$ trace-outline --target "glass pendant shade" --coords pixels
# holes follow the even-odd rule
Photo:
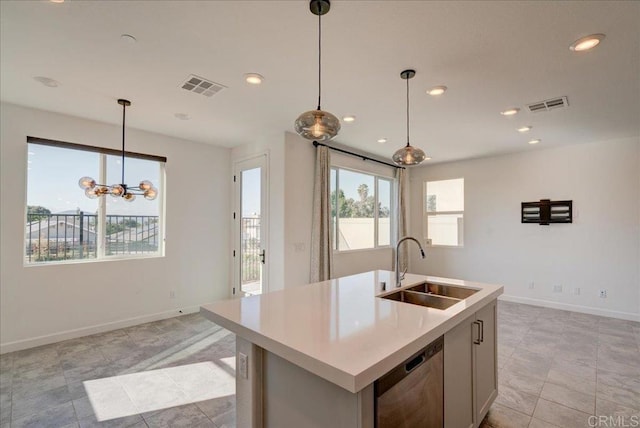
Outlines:
[[[311,110],[300,115],[295,122],[295,129],[298,134],[304,138],[315,141],[324,142],[331,140],[338,134],[341,126],[337,117],[330,113],[322,110]]]
[[[424,151],[418,148],[414,147],[413,148],[408,142],[406,146],[396,151],[392,157],[393,162],[399,165],[411,166],[420,164],[422,162],[426,159],[426,155]]]
[[[143,195],[144,195],[144,198],[148,200],[154,200],[157,198],[158,192],[156,188],[152,187],[151,188],[146,190]]]
[[[91,199],[95,199],[98,198],[99,195],[97,193],[95,189],[90,188],[86,188],[85,191],[85,196],[86,196]]]
[[[151,182],[148,180],[144,180],[140,182],[139,186],[140,190],[145,191],[151,189],[153,186],[152,182]]]
[[[124,200],[128,202],[131,202],[135,200],[136,196],[134,194],[130,193],[126,193],[123,197]]]
[[[112,187],[111,185],[110,192],[111,196],[115,197],[119,197],[124,195],[125,191],[122,185],[113,185]]]
[[[87,189],[91,189],[95,187],[96,186],[96,182],[93,178],[86,176],[81,178],[80,178],[78,182],[79,187],[84,190]]]

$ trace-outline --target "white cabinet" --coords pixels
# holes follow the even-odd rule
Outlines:
[[[497,395],[497,366],[496,357],[497,353],[496,308],[496,301],[494,300],[449,331],[444,336],[444,428],[465,428],[478,427]]]

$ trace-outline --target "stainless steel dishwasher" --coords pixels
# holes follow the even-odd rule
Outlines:
[[[425,348],[377,380],[374,385],[375,397],[376,428],[443,428],[444,395],[443,374],[443,337],[440,337]]]

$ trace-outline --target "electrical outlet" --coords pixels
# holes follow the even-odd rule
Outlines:
[[[600,289],[600,298],[607,298],[607,291],[606,289],[602,289],[601,291]]]
[[[238,372],[240,377],[244,379],[248,379],[248,356],[242,353],[238,353]]]
[[[581,288],[577,287],[574,290],[574,294],[576,295],[580,295],[581,290],[579,289]]]
[[[561,293],[562,291],[562,285],[555,285],[553,289],[554,292],[557,293]]]
[[[534,289],[534,281],[530,281],[528,285],[529,290],[530,289]]]
[[[175,291],[173,290],[172,289],[169,293],[169,297],[172,299],[175,299],[176,295]]]

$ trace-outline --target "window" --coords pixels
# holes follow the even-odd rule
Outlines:
[[[427,237],[432,245],[455,246],[463,246],[464,192],[464,178],[455,179],[436,181],[430,181],[425,183],[425,194],[424,205]]]
[[[138,183],[144,179],[152,181],[159,191],[158,199],[150,201],[138,196],[134,203],[109,196],[92,199],[87,198],[77,184],[80,177],[90,176],[100,183],[113,184],[121,182],[121,156],[117,151],[67,143],[36,139],[28,137],[27,195],[27,208],[25,234],[25,265],[66,261],[93,260],[120,257],[137,257],[160,256],[163,252],[162,218],[164,170],[165,158],[127,153],[125,179],[129,183]]]
[[[391,245],[392,226],[393,222],[392,213],[393,180],[374,175],[363,173],[341,168],[331,168],[331,203],[333,227],[332,234],[334,245],[334,250],[341,251],[377,248]]]

